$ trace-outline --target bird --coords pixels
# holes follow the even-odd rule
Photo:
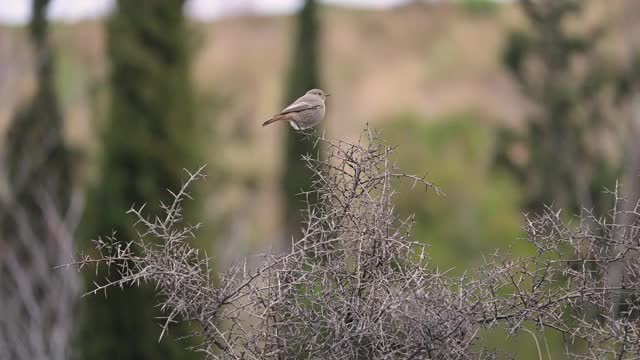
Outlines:
[[[263,123],[263,127],[278,121],[288,121],[295,130],[305,130],[313,127],[317,125],[323,120],[325,113],[325,100],[329,94],[320,89],[310,89],[306,94],[299,98],[279,113]]]

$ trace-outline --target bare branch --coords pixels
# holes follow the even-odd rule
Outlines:
[[[116,280],[97,285],[91,293],[117,286],[123,287],[148,282],[156,283],[160,306],[166,315],[162,334],[173,321],[187,321],[199,324],[202,342],[195,350],[204,352],[211,359],[273,359],[296,358],[338,359],[370,358],[435,359],[484,359],[495,355],[477,346],[483,328],[502,326],[513,336],[521,330],[532,332],[523,326],[532,324],[563,333],[567,339],[583,339],[590,350],[573,358],[600,359],[607,355],[623,359],[637,358],[640,349],[638,316],[593,318],[611,307],[612,292],[625,292],[627,314],[636,315],[640,267],[636,252],[640,247],[640,222],[617,224],[618,212],[629,208],[617,205],[605,219],[596,219],[588,212],[575,223],[564,221],[560,212],[550,208],[540,215],[525,217],[525,229],[536,254],[520,258],[498,252],[486,258],[484,266],[459,278],[430,267],[427,246],[410,238],[413,219],[400,219],[394,210],[395,181],[404,179],[440,191],[423,177],[410,175],[395,167],[391,159],[394,148],[383,143],[377,131],[367,128],[358,143],[327,139],[316,133],[309,133],[326,152],[326,159],[303,157],[313,174],[313,188],[302,194],[308,201],[301,239],[294,240],[290,254],[262,254],[262,265],[254,271],[247,268],[247,260],[236,261],[222,274],[210,270],[208,257],[189,245],[199,226],[182,223],[182,206],[190,183],[203,177],[202,168],[192,174],[164,210],[163,218],[148,219],[140,207],[128,211],[136,219],[141,237],[131,242],[120,242],[112,236],[94,241],[98,257],[79,256],[75,266],[103,264],[119,274]],[[613,288],[606,283],[599,271],[613,261],[625,263],[625,278]],[[616,252],[602,251],[611,247],[624,250]]]

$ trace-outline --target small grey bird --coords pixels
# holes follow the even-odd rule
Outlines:
[[[313,89],[308,91],[305,95],[299,98],[281,112],[262,124],[263,127],[272,123],[279,121],[289,121],[290,125],[296,130],[303,130],[308,129],[317,125],[323,120],[325,113],[325,98],[331,95],[319,89]]]

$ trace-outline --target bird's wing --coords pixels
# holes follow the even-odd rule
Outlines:
[[[319,108],[322,104],[313,104],[305,102],[294,102],[294,103],[290,105],[281,112],[280,114],[286,114],[290,113],[299,112],[306,110]]]

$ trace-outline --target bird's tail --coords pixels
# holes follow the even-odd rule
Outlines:
[[[263,127],[275,122],[289,119],[285,116],[287,115],[279,114],[266,121],[262,124]]]

